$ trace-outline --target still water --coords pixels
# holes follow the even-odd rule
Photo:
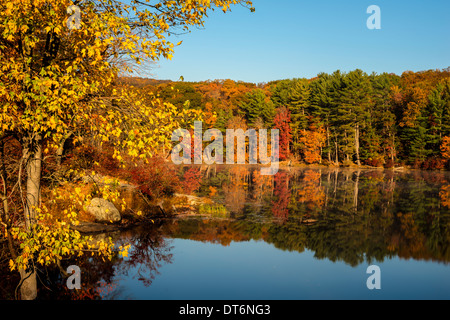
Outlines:
[[[214,166],[209,168],[191,167],[183,170],[198,170],[199,182],[188,192],[214,201],[200,207],[201,216],[164,220],[114,235],[117,244],[132,243],[129,257],[115,260],[107,264],[85,260],[83,280],[92,284],[91,294],[101,299],[267,299],[271,300],[324,299],[450,299],[450,174],[442,172],[336,169],[298,169],[282,170],[275,176],[261,176],[258,168],[239,166],[225,167]],[[381,289],[369,290],[366,282],[371,275],[366,272],[370,265],[379,265]]]

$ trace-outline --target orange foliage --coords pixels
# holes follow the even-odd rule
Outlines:
[[[205,111],[204,109],[205,117],[205,121],[207,128],[211,129],[212,128],[213,128],[217,120],[217,116],[215,112],[213,110],[213,105],[211,102],[207,102],[205,105]]]
[[[441,153],[443,158],[448,161],[450,158],[450,137],[446,136],[444,138],[443,136],[441,147]]]
[[[203,95],[203,100],[210,104],[210,106],[206,105],[206,109],[211,108],[211,111],[217,111],[218,109],[229,110],[236,109],[241,98],[247,93],[254,89],[256,85],[251,83],[237,82],[230,80],[217,80],[213,81],[208,81],[195,84],[195,89]]]
[[[415,221],[413,213],[409,213],[405,214],[399,213],[398,216],[402,233],[402,241],[408,244],[404,246],[400,246],[399,251],[399,257],[408,256],[423,256],[425,249],[424,245],[425,241],[424,235],[420,232],[418,226]]]
[[[444,185],[446,186],[442,186],[439,195],[441,200],[441,204],[446,207],[449,208],[450,208],[450,185]]]
[[[182,182],[182,190],[183,190],[185,194],[192,194],[200,188],[200,186],[202,179],[200,168],[201,167],[192,167],[185,171],[183,176],[184,178]]]
[[[310,130],[304,130],[301,134],[299,141],[303,146],[303,149],[302,149],[304,161],[309,164],[320,163],[321,161],[321,148],[326,141],[326,133],[324,128],[322,127],[315,128],[315,126],[311,124]]]
[[[225,202],[226,206],[231,212],[236,213],[242,213],[245,205],[245,200],[247,195],[248,187],[248,183],[249,173],[248,169],[243,167],[237,166],[233,166],[230,170],[230,179],[228,183],[224,184],[223,189],[225,193]]]
[[[324,205],[325,199],[325,195],[324,188],[320,184],[320,179],[321,175],[320,172],[312,170],[308,170],[304,172],[304,177],[302,181],[302,188],[298,192],[299,197],[297,201],[301,203],[307,203],[307,206],[310,210],[319,209]]]
[[[211,198],[215,196],[217,192],[217,188],[213,187],[214,186],[209,186],[210,193],[209,196]]]
[[[284,172],[278,172],[274,178],[274,193],[275,199],[272,203],[272,212],[276,218],[279,218],[283,220],[287,220],[289,215],[289,211],[288,207],[290,200],[289,182],[290,180],[289,176]]]
[[[253,185],[253,192],[252,192],[254,199],[258,201],[262,201],[265,195],[272,192],[272,176],[264,175],[261,174],[260,170],[254,170],[253,173],[252,181]]]

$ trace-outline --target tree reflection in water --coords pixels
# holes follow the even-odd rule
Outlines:
[[[124,297],[120,287],[115,283],[123,277],[136,279],[148,287],[159,274],[159,269],[173,261],[171,239],[180,238],[228,246],[233,242],[255,240],[273,244],[277,249],[301,253],[306,250],[313,252],[316,259],[326,259],[334,262],[341,261],[352,266],[395,258],[432,261],[447,264],[450,260],[450,174],[445,172],[395,172],[391,170],[333,169],[299,169],[283,170],[273,177],[260,175],[259,168],[218,166],[214,168],[201,168],[201,183],[196,195],[206,197],[211,196],[215,202],[227,208],[230,217],[226,219],[212,219],[198,218],[161,220],[155,223],[113,235],[117,246],[128,243],[132,245],[127,258],[116,257],[110,262],[105,262],[85,256],[75,261],[63,261],[64,268],[75,263],[83,270],[82,283],[83,289],[75,292],[67,290],[59,270],[43,270],[39,273],[42,283],[39,294],[41,299],[95,299]],[[14,288],[8,288],[4,277],[1,281],[2,290],[0,294],[8,298],[5,292],[14,292]]]
[[[316,258],[334,261],[343,261],[353,266],[366,262],[380,261],[396,256],[407,259],[430,260],[448,263],[450,259],[450,174],[446,172],[429,172],[425,171],[397,172],[390,170],[336,169],[296,169],[282,170],[273,177],[262,177],[259,173],[260,168],[248,166],[244,168],[222,166],[212,171],[208,169],[208,176],[204,178],[198,195],[206,196],[210,186],[219,188],[214,200],[225,205],[237,221],[219,222],[227,225],[226,229],[232,234],[245,234],[251,239],[262,240],[274,244],[277,248],[302,252],[305,248],[314,252]],[[205,232],[203,223],[192,234],[193,238]],[[220,237],[220,233],[211,231],[210,238],[215,234]],[[180,231],[187,238],[186,231]]]
[[[71,265],[78,265],[82,271],[81,278],[81,290],[69,290],[66,285],[66,280],[59,269],[55,268],[51,269],[47,268],[38,270],[39,285],[38,299],[65,300],[93,300],[123,298],[122,288],[116,284],[122,276],[135,278],[142,282],[145,286],[149,286],[158,274],[158,270],[162,265],[172,263],[170,240],[164,238],[160,229],[162,224],[158,224],[143,225],[137,228],[122,232],[105,235],[101,234],[93,237],[102,237],[111,236],[117,247],[124,244],[131,244],[128,257],[124,258],[117,255],[110,261],[104,261],[96,257],[84,255],[74,260],[63,260],[61,264],[63,269]],[[14,299],[14,292],[17,281],[8,281],[8,276],[2,277],[0,299]],[[2,263],[0,273],[8,275],[6,263]]]
[[[159,230],[161,226],[159,223],[158,225],[149,225],[141,226],[128,232],[122,234],[122,236],[117,242],[118,245],[131,244],[131,248],[129,252],[129,257],[117,266],[116,271],[119,275],[124,274],[129,276],[130,270],[136,274],[130,276],[143,282],[145,286],[150,286],[152,282],[159,273],[158,270],[162,265],[171,263],[173,256],[170,251],[174,248],[170,246],[170,239],[164,238]]]

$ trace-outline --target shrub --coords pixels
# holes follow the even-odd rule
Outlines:
[[[201,176],[200,167],[192,167],[188,169],[188,170],[184,172],[183,177],[182,188],[184,193],[188,194],[192,194],[193,192],[198,190],[200,187],[202,178]]]
[[[376,167],[382,167],[383,165],[383,160],[379,158],[375,158],[377,159],[369,159],[365,160],[365,164],[369,166]]]
[[[416,159],[413,164],[413,168],[415,169],[419,169],[422,168],[423,165],[423,161],[418,159]]]
[[[394,161],[392,159],[388,159],[388,161],[387,159],[384,165],[385,168],[393,168],[395,165]]]
[[[136,184],[140,191],[151,199],[156,199],[165,196],[170,196],[179,191],[180,182],[173,165],[166,163],[162,157],[156,156],[148,160],[149,164],[137,163],[134,167],[129,170],[131,183]]]
[[[98,162],[100,166],[99,171],[99,172],[107,175],[118,176],[122,174],[119,161],[113,157],[114,151],[112,147],[110,146],[104,146],[98,153]]]
[[[424,161],[422,165],[422,169],[429,170],[441,170],[445,168],[446,166],[446,160],[445,160],[441,158],[428,158],[428,159]]]
[[[84,169],[91,169],[94,162],[99,162],[100,158],[100,152],[95,148],[89,145],[84,145],[84,144],[74,149],[72,153],[67,157],[69,164],[77,168]]]

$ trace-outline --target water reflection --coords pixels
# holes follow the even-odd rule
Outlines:
[[[171,253],[172,248],[170,245],[170,240],[166,239],[159,230],[158,226],[152,225],[154,226],[143,226],[128,232],[123,235],[118,242],[122,244],[131,244],[131,250],[129,256],[116,269],[116,273],[130,276],[139,280],[146,286],[150,286],[152,282],[158,274],[158,270],[163,264],[171,263],[173,256]],[[134,274],[130,274],[130,270],[134,270]]]
[[[344,261],[352,266],[375,259],[379,261],[391,256],[449,262],[450,175],[445,172],[435,172],[415,171],[408,173],[389,170],[361,170],[295,169],[280,172],[274,176],[261,176],[257,168],[238,166],[229,168],[225,166],[211,170],[205,169],[201,186],[198,193],[207,197],[211,186],[219,190],[213,197],[214,201],[224,204],[233,218],[241,221],[229,222],[231,229],[235,229],[234,234],[251,234],[251,239],[260,239],[275,244],[277,248],[300,251],[305,247],[315,252],[317,258],[326,258],[332,261]],[[241,225],[247,225],[249,229],[245,230]],[[257,235],[250,231],[256,229]],[[236,229],[235,224],[241,226]]]
[[[183,239],[223,246],[250,241],[264,242],[280,250],[297,254],[307,251],[313,253],[315,259],[343,263],[351,267],[380,262],[395,258],[427,261],[447,265],[450,259],[450,175],[444,172],[396,172],[389,170],[356,170],[294,169],[280,171],[276,176],[261,176],[259,168],[248,166],[214,166],[210,167],[185,168],[180,174],[192,179],[196,176],[198,184],[185,192],[211,198],[217,206],[225,208],[227,218],[215,219],[200,217],[161,220],[114,236],[118,245],[128,243],[132,244],[129,257],[124,259],[116,257],[112,262],[99,261],[87,257],[77,263],[83,270],[84,293],[67,292],[57,271],[47,274],[45,284],[49,287],[57,282],[61,285],[52,287],[52,292],[42,287],[40,298],[90,298],[95,299],[134,298],[133,292],[124,293],[118,284],[122,281],[135,281],[147,287],[152,285],[160,274],[159,270],[173,263],[178,258],[173,252],[173,239]]]
[[[120,257],[116,254],[111,261],[101,259],[94,256],[85,255],[74,260],[63,260],[62,264],[67,266],[75,264],[82,270],[82,289],[69,291],[59,269],[38,270],[39,279],[38,298],[44,300],[50,299],[55,300],[80,300],[123,299],[134,299],[133,293],[124,292],[119,283],[125,279],[135,280],[147,287],[151,285],[153,280],[159,275],[159,267],[172,262],[173,256],[171,252],[172,248],[170,239],[166,238],[161,230],[163,222],[158,222],[154,224],[143,225],[127,231],[95,235],[94,238],[111,237],[117,246],[125,244],[132,244],[127,258]],[[170,230],[169,224],[165,223],[164,230]]]

